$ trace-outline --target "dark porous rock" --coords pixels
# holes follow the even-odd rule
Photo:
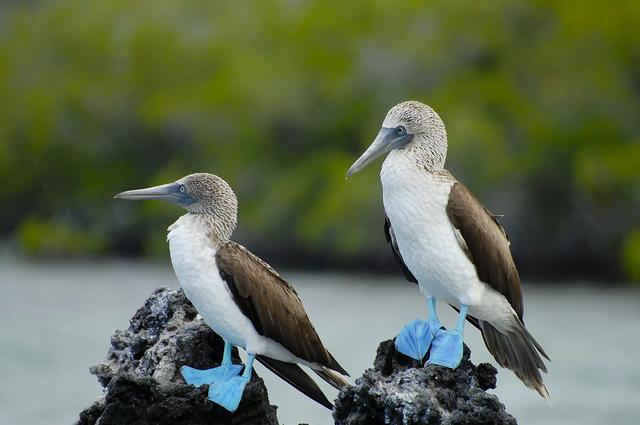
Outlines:
[[[105,389],[105,395],[80,414],[78,424],[152,424],[156,425],[167,424],[228,424],[277,425],[276,406],[270,405],[263,381],[254,373],[244,392],[243,398],[237,411],[232,414],[223,408],[207,400],[207,386],[196,388],[185,383],[178,369],[184,365],[204,369],[217,366],[222,359],[223,341],[198,317],[196,311],[182,291],[162,287],[155,290],[133,317],[127,330],[115,332],[111,339],[111,347],[105,361],[91,368],[91,373],[95,375]],[[241,362],[235,349],[233,354],[235,363]]]
[[[484,363],[476,366],[470,362],[470,349],[465,345],[463,359],[459,367],[454,370],[432,364],[424,367],[418,362],[396,351],[393,339],[381,343],[378,349],[373,369],[366,370],[363,376],[357,379],[355,385],[344,388],[338,396],[333,415],[337,425],[416,424],[460,425],[464,424],[485,425],[517,425],[516,419],[506,412],[504,406],[495,395],[487,393],[487,389],[495,388],[497,370],[489,364]]]

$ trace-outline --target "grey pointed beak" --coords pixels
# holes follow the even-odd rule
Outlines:
[[[132,190],[122,192],[114,196],[115,199],[136,200],[160,200],[169,202],[181,206],[185,207],[194,202],[194,199],[187,194],[183,185],[177,182],[142,189]]]
[[[395,128],[382,127],[376,138],[370,146],[350,168],[347,173],[346,178],[350,177],[367,166],[369,164],[379,157],[388,153],[397,148],[404,147],[414,136],[410,134],[398,135]]]

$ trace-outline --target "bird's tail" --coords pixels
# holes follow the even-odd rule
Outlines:
[[[500,366],[511,369],[524,384],[537,392],[550,403],[550,397],[540,372],[547,373],[547,369],[541,356],[549,360],[548,356],[540,345],[527,330],[521,320],[514,315],[515,325],[512,330],[502,333],[486,321],[478,321],[480,326],[485,344]]]
[[[340,365],[330,352],[327,351],[327,353],[329,360],[327,363],[322,363],[326,366],[325,367],[329,369],[337,372],[345,376],[350,376],[346,370]]]
[[[258,355],[256,359],[275,374],[288,383],[313,400],[331,410],[333,406],[313,379],[301,368],[297,364],[285,362]]]
[[[343,376],[337,372],[325,367],[318,369],[311,369],[325,381],[337,389],[340,390],[345,386],[349,384]]]

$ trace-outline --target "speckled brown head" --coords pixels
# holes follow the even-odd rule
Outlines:
[[[190,213],[211,213],[216,210],[227,210],[237,215],[237,199],[233,191],[226,181],[216,175],[205,173],[195,173],[179,179],[176,183],[182,185],[185,194],[192,202],[185,207]]]
[[[424,163],[427,168],[435,170],[443,168],[446,159],[447,147],[447,138],[444,123],[435,111],[427,105],[417,101],[406,101],[392,107],[387,114],[383,122],[382,127],[375,140],[365,152],[351,167],[347,174],[348,178],[379,157],[397,149],[406,151],[414,155],[416,159]]]
[[[144,189],[125,191],[114,196],[118,199],[137,200],[162,200],[184,207],[190,214],[199,214],[212,217],[218,224],[232,232],[236,225],[237,221],[238,201],[233,191],[226,181],[216,175],[205,173],[196,173],[184,177],[172,183]]]

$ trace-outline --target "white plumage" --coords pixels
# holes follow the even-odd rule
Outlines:
[[[383,189],[383,201],[385,210],[393,228],[400,253],[407,266],[416,277],[422,292],[457,307],[463,304],[468,305],[470,314],[482,320],[488,321],[500,329],[508,329],[512,327],[514,313],[507,299],[479,280],[475,267],[464,252],[446,211],[450,191],[454,181],[447,175],[428,172],[423,166],[401,151],[392,151],[384,161],[380,175]]]
[[[541,375],[547,369],[542,358],[549,359],[541,346],[526,329],[523,322],[523,303],[520,279],[510,251],[506,234],[495,218],[469,190],[445,169],[448,144],[444,123],[434,110],[421,102],[407,100],[389,110],[374,141],[347,171],[348,178],[381,156],[388,154],[381,171],[385,212],[385,235],[408,280],[418,283],[422,292],[430,297],[430,321],[436,320],[433,301],[442,300],[461,311],[455,331],[444,331],[447,338],[436,342],[433,363],[455,368],[461,360],[462,342],[455,333],[463,331],[465,317],[481,331],[486,345],[500,365],[512,369],[522,381],[545,398],[549,397]],[[420,361],[426,353],[422,349],[437,340],[426,341],[421,329],[431,329],[427,321],[413,321],[396,337],[396,349]]]
[[[231,187],[220,177],[205,173],[194,173],[172,183],[141,189],[125,191],[117,194],[115,198],[135,200],[162,200],[184,207],[188,212],[168,228],[168,239],[172,264],[181,287],[205,323],[224,340],[223,355],[219,366],[203,370],[184,365],[180,370],[186,382],[196,386],[209,384],[208,399],[233,412],[238,408],[244,390],[252,375],[254,359],[258,361],[298,390],[330,410],[333,406],[316,383],[297,364],[311,367],[326,382],[339,389],[347,384],[341,374],[347,374],[321,342],[294,289],[269,266],[245,248],[230,240],[237,223],[238,201]],[[244,368],[233,364],[231,356],[233,345],[247,350],[247,361]]]
[[[243,348],[249,352],[288,362],[299,363],[320,370],[320,365],[310,363],[297,357],[279,343],[258,333],[249,318],[245,316],[235,302],[229,288],[222,278],[216,264],[216,249],[210,238],[207,237],[207,228],[197,215],[185,214],[168,228],[168,237],[171,259],[177,278],[187,297],[192,303],[207,324],[219,335],[232,344]]]
[[[187,297],[192,303],[207,324],[219,335],[234,345],[239,346],[257,353],[262,351],[252,351],[263,345],[260,336],[251,322],[240,310],[234,301],[228,287],[221,277],[215,261],[216,249],[199,222],[198,215],[186,214],[181,217],[168,228],[168,237],[171,259],[177,278]]]

